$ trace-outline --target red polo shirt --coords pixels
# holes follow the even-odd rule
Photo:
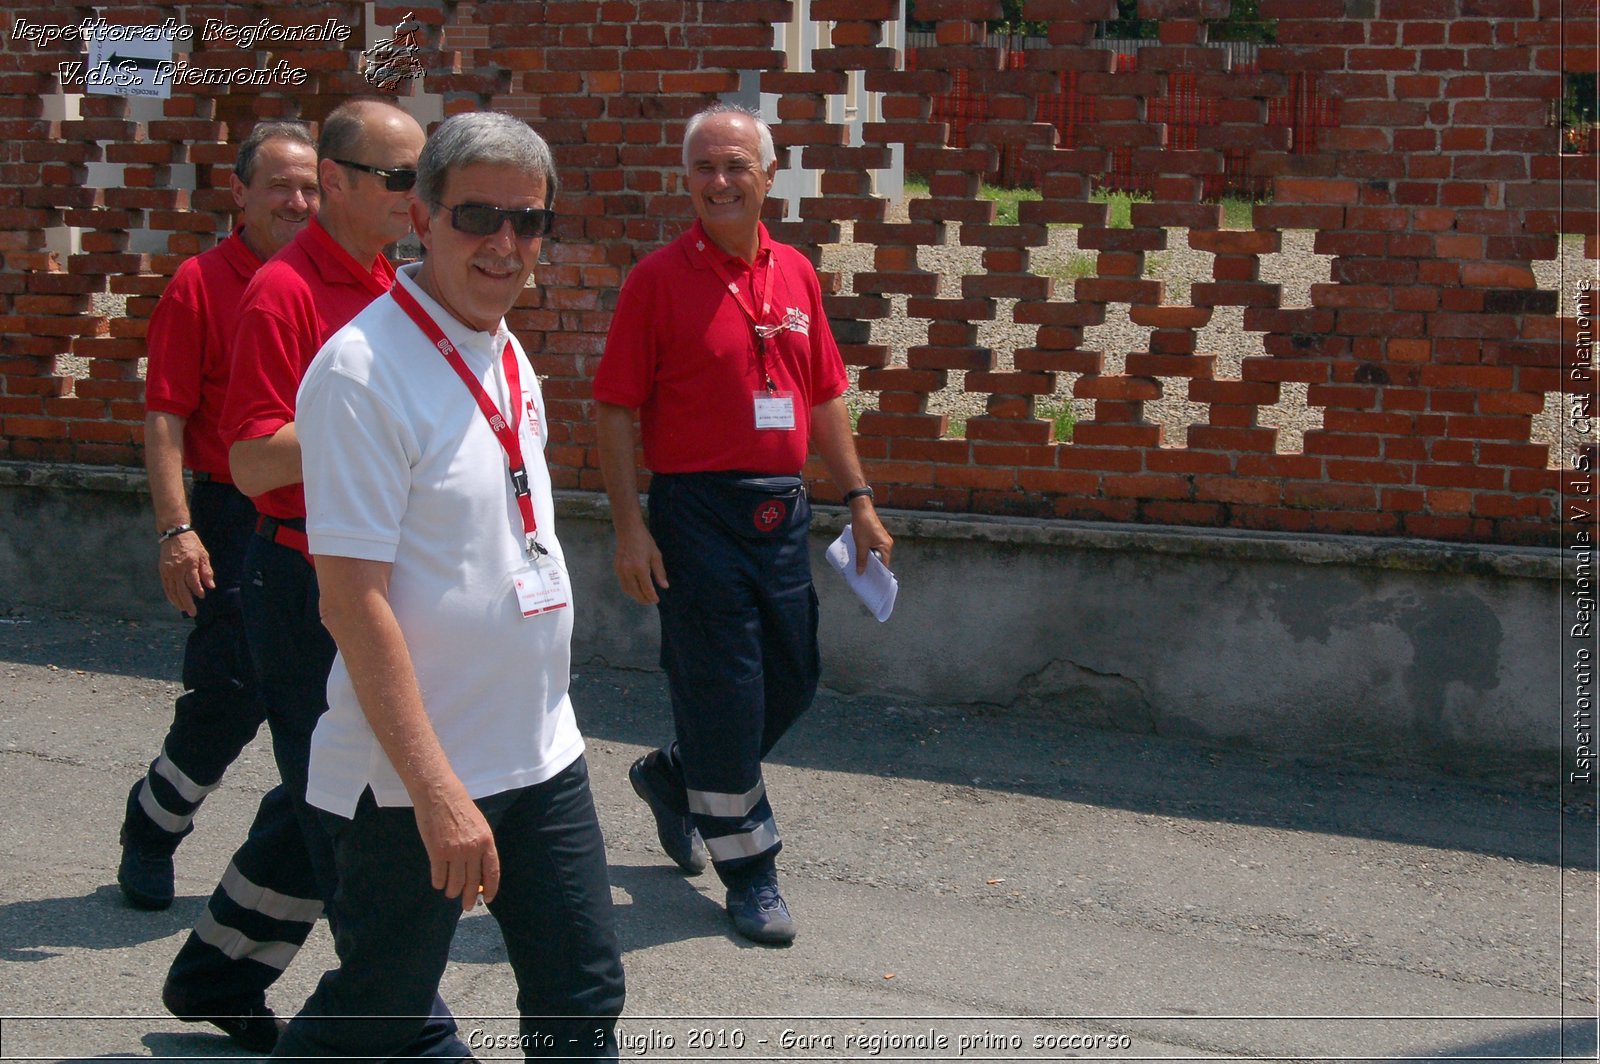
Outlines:
[[[234,362],[221,424],[221,435],[225,444],[269,436],[294,419],[295,401],[301,377],[325,341],[393,283],[394,269],[381,254],[369,265],[360,264],[313,219],[297,236],[257,272],[243,296],[234,343]],[[255,506],[264,515],[287,519],[305,517],[304,489],[297,483],[254,497]]]
[[[812,407],[843,394],[849,381],[822,307],[820,288],[814,268],[797,250],[772,240],[762,225],[755,264],[724,253],[697,223],[687,233],[637,264],[624,284],[592,390],[596,400],[640,411],[645,464],[654,472],[742,471],[772,475],[795,475],[802,469],[808,452]],[[778,391],[794,395],[795,429],[756,429],[754,395],[765,390],[752,322],[720,274],[738,286],[746,304],[768,325],[790,325],[766,343],[765,367]]]
[[[146,410],[185,418],[182,453],[185,467],[231,484],[226,446],[218,433],[231,365],[230,351],[240,304],[248,283],[262,264],[242,237],[242,226],[219,245],[184,262],[167,285],[150,319],[147,331],[148,363],[146,387]]]

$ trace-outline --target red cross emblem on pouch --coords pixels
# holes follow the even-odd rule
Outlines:
[[[753,522],[756,528],[763,533],[771,532],[781,524],[787,513],[787,507],[784,502],[777,500],[768,500],[757,507],[754,513]]]

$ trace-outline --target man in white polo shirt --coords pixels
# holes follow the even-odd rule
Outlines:
[[[534,373],[503,319],[525,285],[553,219],[554,165],[545,141],[510,116],[483,113],[455,116],[435,130],[419,160],[413,223],[428,253],[422,263],[401,270],[395,287],[329,340],[306,373],[297,402],[310,549],[316,560],[324,622],[340,650],[327,687],[329,706],[313,736],[307,800],[322,812],[334,844],[339,892],[332,905],[340,967],[328,973],[279,1041],[277,1057],[397,1056],[415,1038],[435,999],[456,921],[482,897],[500,923],[517,983],[522,1046],[529,1056],[616,1058],[615,1021],[623,1004],[623,979],[602,840],[568,690],[572,607],[543,451],[543,402]]]

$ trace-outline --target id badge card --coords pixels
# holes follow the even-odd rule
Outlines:
[[[772,393],[758,391],[753,394],[754,402],[755,426],[756,430],[793,430],[796,424],[793,392],[779,391]]]
[[[566,581],[559,565],[550,556],[544,556],[537,563],[529,565],[513,574],[513,585],[517,595],[519,606],[524,617],[533,617],[567,607],[569,603]]]

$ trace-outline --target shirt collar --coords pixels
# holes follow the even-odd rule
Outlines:
[[[695,269],[710,269],[710,260],[705,252],[714,255],[731,274],[734,270],[742,271],[750,269],[751,264],[747,264],[738,256],[727,253],[708,236],[701,222],[697,219],[689,231],[685,234],[688,256]],[[758,222],[758,248],[756,258],[757,265],[770,255],[774,244],[764,223]]]
[[[364,265],[355,260],[320,224],[320,220],[313,216],[299,238],[306,241],[310,257],[324,280],[329,283],[357,284],[366,287],[377,296],[387,291],[387,285],[380,283],[374,275],[374,266],[382,257],[381,252],[372,263]]]
[[[221,253],[225,259],[241,278],[249,279],[263,263],[243,238],[244,227],[241,223],[221,245]]]

